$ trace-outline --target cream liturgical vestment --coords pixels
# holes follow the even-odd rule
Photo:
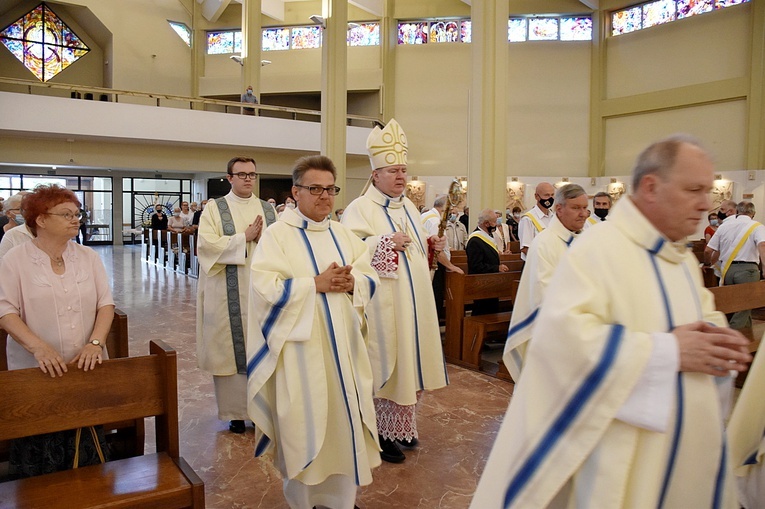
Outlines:
[[[562,258],[548,288],[529,343],[523,371],[471,505],[473,509],[566,507],[599,508],[737,508],[724,437],[720,391],[730,387],[730,377],[719,378],[699,373],[677,372],[677,365],[666,367],[662,383],[645,382],[653,352],[676,340],[668,332],[678,326],[702,320],[725,327],[725,316],[715,311],[711,293],[704,288],[696,257],[684,244],[668,242],[639,211],[629,198],[621,199],[603,225],[585,231]],[[664,399],[664,413],[656,412]]]
[[[250,276],[249,263],[257,245],[255,241],[247,242],[244,233],[247,227],[255,221],[256,217],[264,215],[262,203],[254,194],[248,198],[241,198],[230,192],[225,196],[237,233],[231,236],[225,235],[219,209],[216,200],[209,200],[200,219],[198,255],[201,270],[199,275],[197,301],[197,360],[200,368],[217,376],[237,374],[237,366],[235,360],[227,295],[226,266],[233,265],[237,267],[238,289],[243,328],[247,322],[247,301]],[[264,216],[262,228],[266,229],[266,220]]]
[[[341,224],[328,220],[318,223],[305,219],[296,210],[286,209],[280,220],[263,234],[252,261],[248,330],[248,412],[257,429],[256,457],[275,446],[277,463],[286,481],[294,479],[308,485],[317,485],[336,473],[352,479],[351,501],[355,496],[355,486],[371,484],[371,469],[380,464],[374,404],[372,371],[366,347],[364,312],[379,285],[366,245]],[[317,293],[314,278],[333,263],[353,266],[354,293]]]
[[[428,263],[428,240],[416,208],[408,198],[391,199],[373,186],[369,186],[365,194],[353,201],[345,210],[342,223],[365,241],[371,254],[375,252],[382,236],[400,231],[405,233],[413,240],[404,252],[398,252],[398,267],[394,277],[380,277],[380,287],[367,312],[369,324],[369,353],[375,377],[376,397],[391,400],[400,405],[413,405],[417,403],[416,391],[437,389],[448,384]]]
[[[568,230],[560,221],[557,216],[553,216],[548,227],[535,237],[529,248],[514,305],[503,356],[503,361],[514,380],[519,381],[520,373],[528,341],[531,336],[531,331],[546,289],[559,262],[575,238],[575,234]]]

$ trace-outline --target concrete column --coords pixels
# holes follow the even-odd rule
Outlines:
[[[509,15],[509,6],[507,0],[486,0],[472,3],[472,83],[470,93],[469,111],[468,204],[470,208],[470,231],[476,226],[478,214],[483,208],[504,209],[505,203],[507,164],[507,94],[508,56],[507,27]]]
[[[192,21],[191,74],[191,93],[192,97],[200,97],[200,86],[199,88],[200,78],[205,74],[206,33],[203,27],[202,7],[196,1],[192,1]],[[193,103],[193,109],[203,109],[203,105],[199,103]]]
[[[347,107],[347,0],[322,0],[322,12],[326,25],[322,38],[321,140],[321,153],[332,159],[337,169],[337,177],[336,182],[339,187],[346,189],[346,129]],[[336,207],[342,207],[349,198],[342,192],[336,201]]]
[[[747,168],[752,170],[765,168],[765,2],[751,2],[752,14],[752,30],[750,78],[751,82],[748,102],[749,112],[748,135],[748,147],[746,164]]]
[[[262,38],[261,31],[261,0],[242,0],[242,31],[243,39],[242,56],[243,60],[242,85],[240,88],[240,95],[250,84],[253,88],[253,92],[260,102],[261,47],[261,42]]]
[[[394,16],[394,0],[384,0],[384,14],[381,21],[380,32],[382,80],[382,84],[380,92],[380,112],[382,121],[387,124],[390,119],[394,118],[395,110],[395,59],[398,33],[397,22]]]

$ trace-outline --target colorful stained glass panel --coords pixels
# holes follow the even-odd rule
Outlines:
[[[522,42],[526,41],[527,35],[527,18],[513,18],[508,21],[508,42]]]
[[[529,41],[556,40],[558,39],[558,18],[533,18],[529,20],[529,33],[528,37]]]
[[[654,2],[648,3],[643,5],[643,28],[649,27],[670,22],[676,20],[675,4],[675,0],[659,0]]]
[[[0,42],[41,81],[48,81],[91,50],[80,39],[44,2],[32,10],[0,31]]]
[[[305,27],[293,27],[291,33],[291,45],[292,49],[300,49],[317,48],[321,47],[321,26],[307,26]]]
[[[749,2],[751,0],[715,0],[715,9],[719,9]]]
[[[472,25],[471,20],[461,20],[461,41],[464,43],[471,43],[472,39]]]
[[[428,32],[427,22],[410,22],[408,23],[399,23],[398,28],[398,44],[425,44],[428,40],[427,36]]]
[[[588,17],[572,17],[570,18],[561,18],[560,23],[560,41],[573,41],[592,40],[592,20]]]
[[[618,35],[633,32],[642,28],[642,10],[641,6],[638,6],[612,13],[611,19],[612,23],[612,35]]]
[[[191,45],[191,32],[188,26],[183,23],[178,22],[168,21],[168,22],[171,27],[182,40],[190,47]]]
[[[430,42],[434,43],[453,42],[459,42],[459,34],[460,36],[459,26],[457,21],[433,21],[430,25]]]
[[[223,32],[207,32],[207,54],[225,54],[234,52],[234,47],[233,32],[227,31]]]
[[[242,54],[243,42],[243,37],[241,31],[235,31],[234,33],[233,31],[234,43],[234,53]]]
[[[262,30],[262,50],[266,51],[289,50],[290,34],[289,28],[271,28]]]
[[[376,46],[380,44],[379,27],[379,23],[362,23],[355,26],[349,26],[348,31],[347,42],[349,46]]]

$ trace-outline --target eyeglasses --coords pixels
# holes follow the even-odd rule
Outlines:
[[[229,175],[236,176],[240,179],[244,180],[248,178],[253,181],[257,176],[258,174],[255,172],[246,173],[244,172],[239,172],[237,173],[229,173]]]
[[[325,190],[329,196],[335,196],[340,192],[341,188],[336,186],[325,187],[319,186],[306,186],[295,184],[295,187],[303,188],[308,190],[310,194],[316,196],[321,196]]]
[[[44,213],[47,215],[53,215],[62,217],[67,221],[71,221],[75,219],[79,220],[80,219],[81,219],[83,215],[81,212],[74,213],[68,212],[64,212],[66,213]]]

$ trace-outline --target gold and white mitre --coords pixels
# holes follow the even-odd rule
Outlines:
[[[391,119],[383,130],[376,126],[369,135],[366,143],[371,165],[374,170],[393,165],[406,165],[408,148],[406,136],[402,128],[395,119]]]

